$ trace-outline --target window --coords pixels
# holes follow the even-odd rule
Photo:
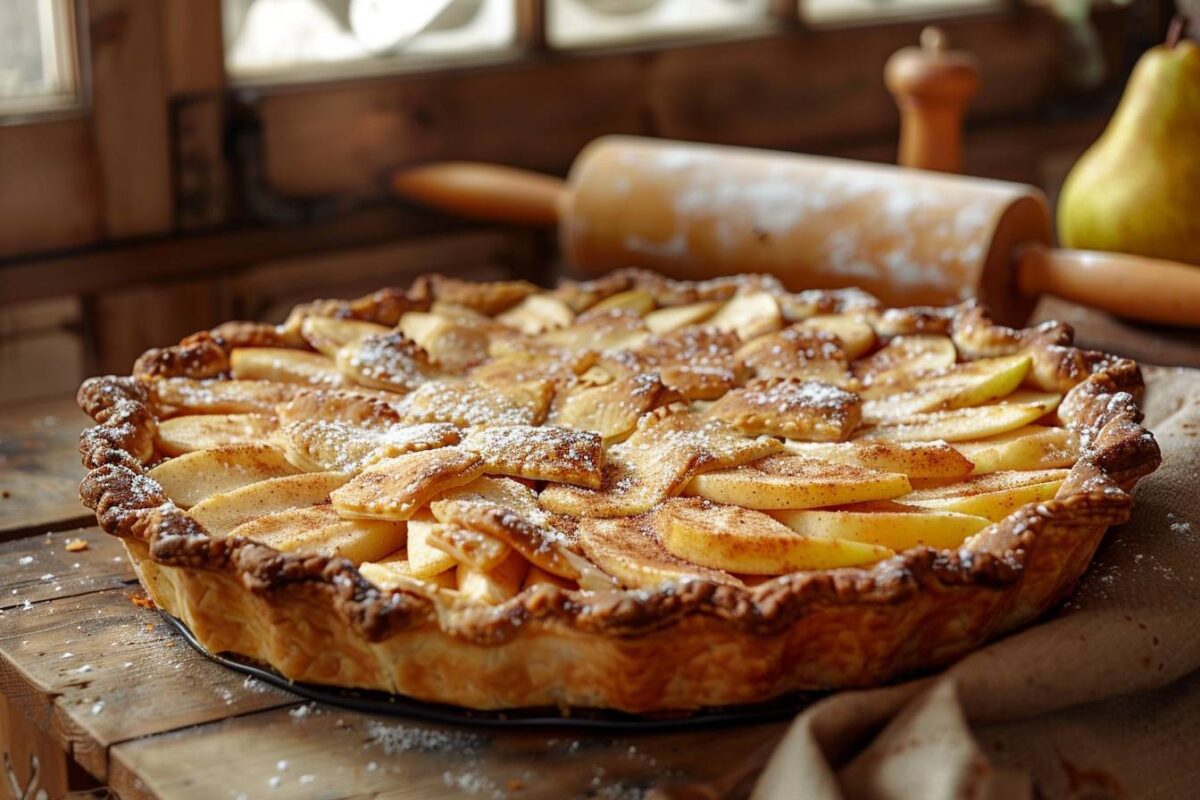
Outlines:
[[[1012,4],[1007,0],[802,0],[802,15],[805,20],[814,24],[922,17],[933,17],[1001,9]]]
[[[0,89],[0,113],[8,114],[37,111],[69,105],[74,102],[77,83],[73,23],[71,4],[68,0],[4,0],[0,5]]]
[[[373,65],[394,66],[397,60],[425,59],[450,54],[470,55],[505,49],[512,44],[515,31],[514,0],[223,0],[227,68],[235,78],[263,76],[286,71],[294,76],[298,67],[325,67],[338,64],[370,69]]]
[[[547,37],[551,45],[565,48],[636,41],[697,33],[729,30],[764,22],[769,11],[768,0],[547,0]]]

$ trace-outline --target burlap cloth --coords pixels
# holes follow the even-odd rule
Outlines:
[[[1072,600],[1046,621],[975,652],[936,676],[876,690],[838,693],[811,706],[797,718],[771,757],[752,794],[756,800],[895,798],[992,800],[998,798],[1200,798],[1200,371],[1147,369],[1144,410],[1163,452],[1163,465],[1136,488],[1137,507],[1129,524],[1111,530]]]

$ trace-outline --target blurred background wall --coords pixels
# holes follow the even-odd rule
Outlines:
[[[482,278],[508,274],[543,280],[556,269],[552,233],[475,224],[403,205],[389,194],[389,174],[398,167],[433,159],[479,159],[563,174],[582,145],[600,134],[621,132],[895,161],[898,114],[881,78],[886,58],[936,21],[953,45],[979,59],[982,86],[967,115],[966,173],[1035,183],[1054,195],[1068,167],[1105,126],[1132,62],[1163,36],[1172,7],[1161,0],[375,0],[6,0],[0,4],[0,404],[71,393],[86,374],[126,371],[139,352],[233,317],[281,319],[293,303],[316,296],[351,296],[431,270]]]

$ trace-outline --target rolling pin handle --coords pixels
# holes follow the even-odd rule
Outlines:
[[[560,178],[520,169],[477,162],[440,162],[398,170],[391,176],[392,193],[407,200],[472,219],[535,226],[556,226],[568,198],[567,183]]]
[[[979,86],[978,65],[973,56],[961,51],[947,51],[945,33],[937,27],[927,27],[920,34],[921,47],[906,47],[893,54],[886,64],[884,75],[886,85],[895,97],[901,114],[900,144],[898,161],[901,166],[955,173],[962,172],[962,128],[966,106]]]
[[[1033,296],[1048,294],[1127,318],[1146,322],[1200,328],[1200,267],[1182,263],[1125,254],[1050,248],[1041,244],[1027,244],[1018,248],[1016,254],[1016,277],[1018,290],[1023,294]]]

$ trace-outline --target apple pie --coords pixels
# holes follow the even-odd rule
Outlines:
[[[323,300],[299,306],[282,325],[232,322],[142,355],[130,376],[91,378],[79,391],[80,404],[97,422],[81,439],[88,475],[80,491],[105,530],[122,538],[146,590],[161,608],[183,620],[206,648],[255,660],[296,681],[378,690],[473,708],[587,707],[646,712],[754,703],[795,691],[869,686],[940,665],[1047,612],[1070,593],[1109,526],[1129,518],[1132,485],[1159,465],[1159,450],[1135,403],[1143,384],[1134,362],[1072,347],[1072,329],[1056,322],[1021,331],[995,325],[977,305],[889,310],[856,290],[792,292],[764,275],[686,282],[628,270],[544,290],[524,282],[474,283],[436,275],[352,301]]]

